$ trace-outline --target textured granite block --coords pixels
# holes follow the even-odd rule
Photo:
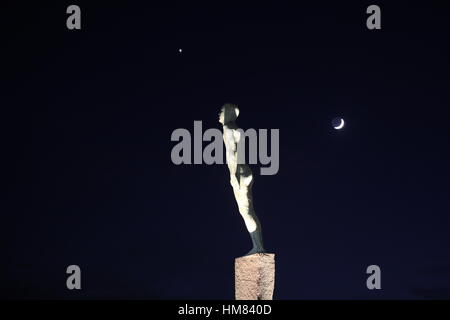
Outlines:
[[[259,253],[241,257],[235,259],[235,300],[272,300],[273,296],[275,277],[275,254],[269,253],[260,254]]]

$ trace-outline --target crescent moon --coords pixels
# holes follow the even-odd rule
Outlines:
[[[345,120],[341,118],[340,120],[341,122],[338,126],[334,127],[336,130],[342,129],[343,128],[345,123],[344,121]]]

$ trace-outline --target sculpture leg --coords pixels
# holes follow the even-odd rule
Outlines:
[[[240,212],[244,220],[246,226],[251,238],[252,244],[252,250],[245,255],[250,255],[256,253],[264,253],[265,251],[263,243],[261,227],[260,222],[257,216],[254,211],[253,206],[249,207],[240,208]]]
[[[250,233],[251,239],[252,239],[253,247],[246,255],[251,255],[257,253],[264,253],[265,251],[264,247],[263,246],[261,232],[257,231]]]
[[[253,205],[252,188],[253,180],[251,172],[246,172],[246,175],[232,175],[230,180],[238,206],[241,215],[244,221],[251,238],[253,246],[252,250],[246,254],[249,255],[256,253],[261,253],[265,252],[263,244],[260,222],[254,210]],[[241,166],[240,169],[246,169],[245,167]]]

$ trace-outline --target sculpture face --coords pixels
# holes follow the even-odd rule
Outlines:
[[[236,120],[239,114],[239,109],[236,105],[230,104],[225,104],[222,108],[220,113],[219,116],[219,122],[223,125],[228,124],[226,123],[232,122]]]

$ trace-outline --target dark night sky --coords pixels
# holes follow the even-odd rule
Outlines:
[[[2,153],[6,200],[2,201],[0,232],[0,298],[127,299],[232,299],[234,287],[234,259],[250,250],[251,243],[236,206],[226,165],[174,165],[170,160],[172,130],[180,127],[193,131],[193,120],[202,120],[204,128],[220,127],[216,115],[226,101],[240,105],[241,113],[237,123],[243,128],[280,128],[280,171],[274,176],[255,175],[254,194],[256,211],[261,220],[267,249],[277,254],[276,299],[345,299],[450,298],[450,168],[449,138],[450,6],[442,1],[336,2],[288,5],[281,3],[237,5],[224,1],[201,5],[188,2],[157,7],[141,2],[76,2],[82,9],[82,31],[68,31],[66,23],[68,1],[23,3],[2,3],[1,27],[4,83],[1,98]],[[66,290],[66,266],[77,263],[82,269],[82,291]],[[382,269],[382,291],[369,291],[366,287],[366,268],[375,263]],[[370,31],[366,28],[366,7],[378,3],[382,11],[382,30]],[[342,131],[332,130],[330,120],[341,115],[347,123]]]

